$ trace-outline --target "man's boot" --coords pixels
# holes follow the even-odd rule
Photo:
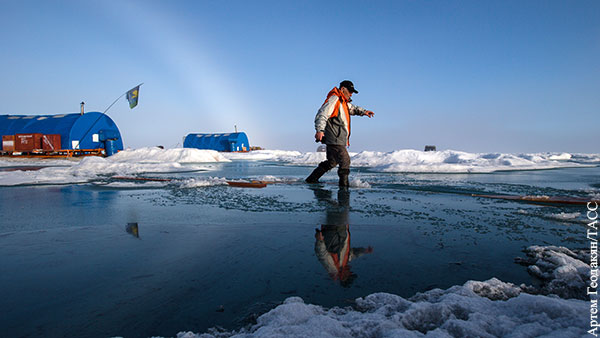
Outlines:
[[[349,187],[349,180],[348,178],[350,171],[349,169],[338,169],[339,182],[339,186],[342,187]]]
[[[319,178],[323,175],[330,169],[327,164],[326,162],[323,162],[318,165],[318,167],[304,180],[308,183],[318,183]]]

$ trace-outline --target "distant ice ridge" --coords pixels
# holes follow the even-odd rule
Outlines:
[[[558,157],[551,154],[513,154],[491,153],[472,153],[450,150],[435,152],[428,152],[412,150],[401,150],[387,153],[364,151],[352,157],[353,165],[375,167],[377,171],[392,172],[437,172],[460,173],[485,173],[503,170],[523,170],[546,169],[566,167],[583,166],[583,164],[563,161],[569,158],[563,154]]]
[[[87,157],[77,161],[60,161],[61,165],[70,165],[62,167],[49,167],[34,171],[0,171],[0,186],[22,185],[29,184],[68,184],[89,182],[114,175],[126,176],[144,173],[162,173],[201,170],[206,168],[198,164],[217,162],[230,162],[221,153],[211,150],[187,149],[182,148],[165,150],[158,148],[142,148],[133,150],[125,150],[107,158],[97,157]],[[47,162],[31,159],[28,164],[45,165]]]
[[[585,281],[589,276],[589,266],[583,261],[588,258],[585,252],[552,246],[533,246],[524,250],[530,258],[518,260],[520,264],[529,265],[529,272],[542,279],[543,283],[539,288],[502,282],[495,278],[483,282],[469,281],[461,286],[454,286],[446,290],[436,289],[417,294],[409,299],[386,293],[377,293],[356,299],[356,307],[326,309],[320,306],[307,304],[299,297],[288,298],[280,305],[258,318],[256,325],[229,332],[222,332],[212,329],[209,333],[197,334],[190,332],[179,332],[177,338],[242,337],[535,337],[541,336],[563,338],[584,336],[589,328],[589,317],[584,316],[589,309],[589,302],[581,299],[567,299],[556,297],[581,297],[585,291]]]
[[[304,154],[298,151],[276,150],[257,150],[253,151],[244,153],[222,153],[226,158],[234,160],[258,160],[256,161],[267,160],[281,161],[287,158],[291,159],[300,157]]]
[[[365,151],[358,153],[350,153],[353,167],[368,167],[375,171],[388,172],[433,173],[487,173],[502,170],[523,170],[546,169],[592,165],[600,165],[600,154],[580,154],[574,155],[566,153],[509,154],[495,153],[473,153],[451,150],[428,152],[408,149],[388,152]],[[325,152],[313,152],[303,153],[295,151],[271,150],[261,150],[248,153],[239,153],[223,154],[227,158],[237,160],[261,160],[276,161],[299,165],[314,165],[325,160]]]

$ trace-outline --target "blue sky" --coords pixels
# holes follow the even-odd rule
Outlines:
[[[600,1],[339,1],[333,2],[303,1],[4,1],[0,3],[1,83],[0,114],[54,114],[78,111],[80,101],[85,101],[87,111],[102,111],[117,97],[142,81],[139,106],[130,111],[124,98],[108,112],[120,128],[125,146],[134,148],[157,145],[177,147],[188,132],[232,132],[235,125],[248,134],[251,144],[271,149],[315,150],[313,120],[328,91],[342,80],[351,79],[360,93],[354,96],[354,103],[376,112],[373,119],[354,117],[350,151],[420,149],[431,143],[439,148],[476,152],[577,152],[598,153],[598,124],[600,113]]]

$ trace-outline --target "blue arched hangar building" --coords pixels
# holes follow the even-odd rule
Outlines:
[[[108,116],[99,112],[88,112],[84,114],[77,113],[54,115],[0,115],[0,135],[2,139],[2,152],[9,152],[52,151],[67,150],[104,149],[105,155],[109,156],[123,149],[123,144],[120,131],[112,119]]]
[[[250,147],[247,135],[243,132],[236,132],[234,133],[206,134],[207,133],[191,133],[186,136],[183,144],[184,148],[188,148],[207,149],[225,152],[245,152],[250,150]]]

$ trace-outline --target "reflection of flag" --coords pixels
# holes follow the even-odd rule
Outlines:
[[[128,102],[129,100],[129,105],[132,110],[138,104],[139,88],[140,87],[139,85],[134,88],[128,91],[126,95]]]

